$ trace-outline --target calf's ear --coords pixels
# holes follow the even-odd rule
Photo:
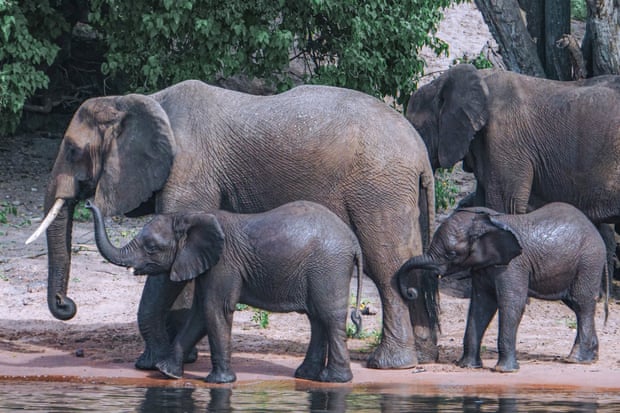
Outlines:
[[[504,223],[486,214],[481,214],[480,219],[483,223],[484,230],[478,235],[473,237],[470,249],[470,254],[463,264],[474,269],[478,269],[498,265],[507,265],[512,259],[521,254],[522,248],[514,231]]]
[[[177,253],[171,269],[170,278],[173,281],[185,281],[193,279],[215,266],[219,260],[223,249],[225,237],[224,233],[216,217],[212,214],[196,213],[180,215],[175,223],[175,232],[180,234],[178,242]]]

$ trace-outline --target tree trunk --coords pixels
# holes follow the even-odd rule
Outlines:
[[[571,34],[570,19],[570,0],[544,0],[544,59],[541,59],[544,67],[547,78],[559,80],[572,80],[572,72],[568,49],[559,47],[555,44],[566,34]]]
[[[582,46],[584,56],[587,61],[589,76],[595,76],[605,74],[620,74],[620,2],[617,0],[587,0],[588,10],[588,14],[586,28],[586,34]]]
[[[499,45],[502,56],[508,70],[539,77],[545,77],[545,72],[536,51],[536,44],[528,32],[517,0],[474,0],[490,30]]]

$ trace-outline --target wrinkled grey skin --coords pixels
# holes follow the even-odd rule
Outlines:
[[[464,169],[474,173],[477,181],[476,198],[469,203],[512,214],[522,213],[550,202],[565,202],[576,206],[597,224],[602,222],[615,223],[620,222],[620,117],[620,76],[608,75],[584,80],[563,82],[527,76],[507,71],[477,70],[473,65],[455,65],[432,82],[420,88],[410,96],[406,116],[419,132],[427,147],[433,169],[451,167],[462,159]]]
[[[407,367],[437,358],[436,282],[421,276],[419,300],[412,304],[404,302],[392,275],[408,257],[422,253],[425,241],[430,240],[430,226],[434,219],[434,195],[433,176],[425,147],[414,128],[399,114],[377,99],[351,90],[319,86],[301,86],[276,96],[254,96],[213,87],[198,81],[186,81],[151,95],[136,94],[89,99],[78,109],[67,129],[52,172],[45,203],[46,213],[58,197],[68,201],[47,231],[49,265],[48,303],[53,316],[67,320],[75,314],[76,306],[67,296],[70,269],[72,214],[76,201],[94,196],[94,202],[105,216],[125,214],[133,216],[151,213],[224,210],[242,213],[262,212],[295,200],[309,200],[327,206],[354,230],[363,249],[365,271],[377,286],[382,301],[383,321],[382,342],[369,357],[368,366],[376,368]],[[138,312],[138,321],[146,348],[136,364],[140,368],[153,368],[160,355],[151,353],[150,342],[162,340],[159,333],[145,328],[182,286],[163,277],[148,277]]]
[[[406,116],[420,134],[427,147],[433,170],[451,167],[462,159],[464,170],[474,173],[477,181],[476,192],[461,202],[460,206],[485,206],[504,213],[521,214],[551,202],[565,202],[576,206],[598,226],[608,245],[608,263],[613,263],[616,245],[613,235],[604,225],[620,223],[620,89],[620,76],[608,75],[584,80],[563,82],[527,76],[507,71],[477,70],[473,65],[461,64],[450,68],[438,78],[414,92],[409,100]],[[466,283],[452,283],[451,291],[468,290]]]
[[[604,243],[593,224],[575,207],[562,203],[550,203],[533,212],[520,215],[501,214],[483,207],[458,209],[443,222],[434,234],[428,254],[414,257],[404,263],[397,275],[401,282],[401,292],[406,296],[410,295],[407,274],[411,269],[425,268],[445,277],[468,270],[472,278],[472,293],[463,345],[463,354],[458,363],[461,367],[482,368],[480,350],[482,337],[495,313],[499,313],[498,351],[499,356],[495,371],[504,372],[516,371],[519,367],[516,357],[516,334],[528,297],[550,300],[560,300],[575,312],[577,319],[577,335],[572,349],[566,361],[578,363],[591,363],[598,359],[598,341],[595,329],[594,317],[601,279],[606,267],[606,253]]]
[[[170,347],[169,342],[153,343],[163,348],[159,352],[171,351],[170,355],[156,365],[161,372],[172,378],[180,378],[183,373],[183,359],[204,335],[208,335],[213,369],[205,381],[215,383],[233,382],[237,379],[231,367],[231,329],[236,303],[242,303],[273,312],[302,312],[309,316],[311,327],[311,339],[305,359],[295,373],[298,378],[328,382],[349,382],[352,378],[349,355],[346,344],[346,324],[351,276],[355,270],[358,278],[358,304],[352,314],[359,333],[361,326],[359,304],[363,271],[361,249],[355,235],[346,224],[325,207],[311,202],[299,201],[289,203],[267,212],[256,214],[236,214],[223,211],[156,215],[131,242],[121,248],[115,248],[107,238],[101,214],[97,208],[89,204],[95,217],[95,236],[100,253],[113,264],[134,268],[134,274],[168,278],[178,283],[196,279],[195,300],[190,318]]]

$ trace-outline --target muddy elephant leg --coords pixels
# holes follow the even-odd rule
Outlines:
[[[564,303],[575,312],[577,320],[577,332],[574,344],[568,357],[564,361],[571,363],[580,363],[587,364],[598,360],[598,348],[599,344],[595,329],[594,317],[596,308],[596,301],[585,299],[577,303],[571,300],[564,300]]]
[[[197,295],[187,317],[180,330],[173,340],[170,353],[165,359],[157,363],[157,367],[162,373],[168,377],[177,379],[182,377],[183,373],[183,364],[188,362],[187,359],[195,359],[194,355],[197,351],[195,347],[198,343],[207,333],[203,309],[203,301],[201,297]]]
[[[181,282],[174,282],[170,280],[166,273],[160,275],[148,276],[143,291],[138,310],[138,324],[141,335],[145,342],[145,349],[134,364],[137,369],[151,370],[157,369],[156,364],[167,356],[171,348],[169,337],[166,324],[166,319],[169,311],[186,284]]]
[[[460,367],[469,368],[483,368],[480,352],[483,335],[496,312],[498,307],[495,295],[486,287],[482,287],[478,277],[472,277],[472,291],[466,328],[463,341],[463,354],[457,363]]]
[[[346,342],[346,311],[341,316],[330,319],[323,319],[322,322],[326,332],[326,337],[328,344],[328,351],[327,364],[319,376],[319,380],[325,382],[338,382],[342,383],[352,381],[353,375],[350,366],[350,357]]]
[[[498,334],[498,351],[499,355],[497,363],[493,370],[499,372],[514,372],[519,370],[519,365],[516,355],[516,349],[517,331],[523,315],[527,301],[527,285],[524,285],[521,294],[515,294],[513,295],[502,290],[504,293],[500,294],[498,299],[499,303]],[[514,289],[519,291],[519,286]]]
[[[314,314],[308,314],[311,327],[311,333],[310,342],[304,359],[301,365],[295,370],[295,377],[308,380],[319,380],[319,376],[325,365],[325,362],[327,358],[328,346],[327,336],[325,328]]]
[[[397,280],[389,274],[389,269],[397,270],[397,266],[387,265],[383,266],[377,265],[369,257],[366,261],[365,269],[370,278],[375,282],[381,301],[383,316],[383,329],[381,342],[370,356],[367,362],[369,368],[383,369],[396,368],[410,368],[418,364],[418,358],[416,352],[416,343],[411,322],[412,319],[420,323],[420,331],[424,332],[424,326],[428,326],[428,320],[410,318],[408,305],[398,292]],[[423,339],[428,334],[423,334],[419,341],[422,345]],[[418,304],[419,297],[414,304]]]
[[[616,232],[612,225],[603,223],[597,225],[600,234],[605,243],[607,255],[608,276],[601,277],[601,289],[598,297],[603,297],[611,289],[611,278],[613,277],[615,270],[617,245],[615,236]]]
[[[404,262],[411,257],[422,253],[422,241],[418,224],[413,218],[417,214],[407,210],[405,206],[410,204],[408,200],[390,200],[400,207],[399,211],[386,212],[390,209],[378,204],[379,211],[367,211],[371,215],[363,215],[353,220],[353,224],[364,254],[364,272],[374,281],[380,296],[383,315],[383,329],[381,342],[370,356],[367,362],[369,368],[385,369],[396,368],[410,368],[421,362],[435,362],[438,355],[436,341],[436,324],[429,316],[429,294],[424,293],[422,286],[413,285],[419,292],[418,297],[413,303],[411,316],[408,302],[400,295],[398,281],[393,275]],[[430,277],[428,281],[435,284],[434,290],[436,295],[436,277]],[[377,227],[368,227],[367,222],[373,222]],[[415,337],[412,322],[415,323]]]

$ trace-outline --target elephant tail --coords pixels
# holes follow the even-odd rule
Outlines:
[[[362,320],[360,307],[361,307],[362,286],[363,272],[363,261],[360,247],[356,252],[354,257],[356,265],[357,275],[357,284],[356,301],[355,308],[351,312],[351,319],[355,327],[355,331],[352,337],[360,338],[362,333]]]

